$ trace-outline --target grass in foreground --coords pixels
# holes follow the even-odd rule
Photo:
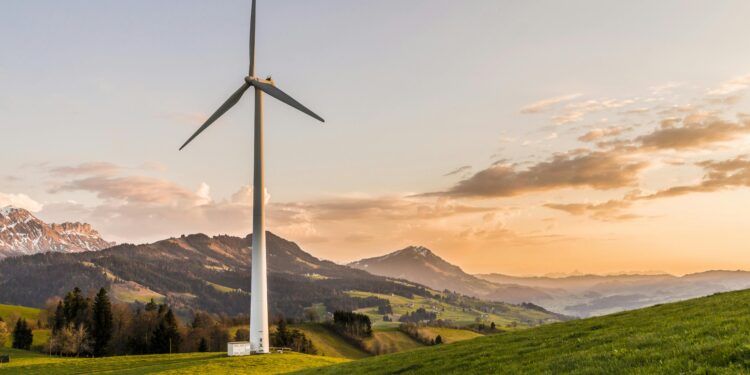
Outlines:
[[[75,374],[101,372],[116,374],[226,374],[231,373],[254,374],[277,374],[340,363],[347,360],[338,358],[315,356],[293,353],[238,357],[227,357],[225,353],[198,353],[162,355],[128,356],[99,358],[95,359],[50,357],[30,352],[8,349],[0,349],[0,354],[10,354],[12,359],[10,364],[0,364],[0,374]]]
[[[506,373],[577,373],[586,374],[637,373],[641,374],[724,373],[729,374],[750,373],[750,290],[745,290],[589,319],[552,324],[526,330],[510,332],[406,352],[370,358],[302,373],[345,374],[385,374],[404,373],[415,374],[450,373],[473,374]]]

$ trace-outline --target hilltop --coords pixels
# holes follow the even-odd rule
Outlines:
[[[552,324],[526,330],[487,336],[455,343],[365,359],[315,370],[316,374],[350,374],[354,373],[385,374],[403,373],[432,374],[439,369],[441,373],[483,374],[494,373],[584,373],[589,374],[612,373],[674,374],[679,373],[747,373],[750,369],[750,290],[743,290],[599,317]]]

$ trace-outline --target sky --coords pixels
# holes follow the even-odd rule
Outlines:
[[[423,245],[467,271],[530,275],[576,273],[666,272],[681,274],[712,269],[750,269],[750,209],[750,49],[745,48],[750,4],[745,1],[560,1],[316,0],[258,0],[257,71],[326,119],[324,126],[270,98],[265,100],[267,211],[269,230],[297,243],[317,257],[343,262],[380,255],[411,245]],[[80,221],[90,222],[107,240],[140,244],[189,233],[246,235],[251,231],[252,95],[248,96],[182,151],[178,148],[243,81],[248,61],[249,0],[205,1],[16,1],[5,2],[0,18],[0,205],[22,206],[49,222]]]

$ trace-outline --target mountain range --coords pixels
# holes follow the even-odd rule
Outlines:
[[[122,244],[102,250],[73,253],[51,252],[0,259],[0,303],[38,307],[44,306],[50,298],[63,295],[76,286],[85,291],[94,291],[101,287],[107,288],[115,302],[142,303],[153,299],[166,302],[179,311],[201,310],[232,315],[249,312],[249,296],[252,235],[241,237],[194,234],[141,245]],[[417,283],[380,276],[314,257],[292,242],[267,232],[269,308],[272,315],[302,320],[310,309],[320,312],[378,307],[389,303],[383,296],[421,297],[426,300],[439,300],[452,305],[454,310],[470,311],[478,317],[487,311],[494,311],[506,320],[527,324],[536,324],[540,321],[555,321],[568,318],[533,305],[513,306],[507,303],[478,300],[466,296],[442,294]]]
[[[626,310],[709,295],[719,292],[750,288],[750,271],[710,271],[685,275],[680,277],[668,274],[588,275],[578,275],[562,277],[519,277],[494,273],[474,275],[464,272],[461,268],[446,261],[428,249],[420,246],[411,246],[382,256],[351,262],[349,266],[383,276],[399,278],[418,283],[440,290],[446,289],[488,300],[515,302],[531,302],[553,312],[571,316],[584,317],[600,315]]]
[[[0,259],[4,257],[26,255],[48,252],[59,252],[70,253],[95,250],[99,250],[113,246],[113,242],[105,241],[89,224],[74,222],[67,222],[60,224],[49,224],[37,218],[28,211],[24,209],[8,206],[0,209]]]

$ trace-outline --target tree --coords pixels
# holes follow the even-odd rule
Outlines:
[[[199,344],[198,349],[199,352],[207,352],[208,350],[208,344],[205,338],[202,337]]]
[[[249,339],[249,329],[245,328],[239,328],[235,333],[234,341],[248,341]]]
[[[161,318],[156,330],[154,331],[151,343],[151,348],[154,353],[171,353],[177,351],[181,342],[181,338],[176,319],[171,309],[167,309],[165,314]]]
[[[12,347],[16,349],[30,350],[32,344],[33,338],[33,334],[25,319],[18,319],[13,334],[13,340]]]
[[[443,343],[443,339],[442,339],[441,335],[437,335],[434,340],[434,345],[438,345]]]
[[[8,329],[7,325],[0,317],[0,347],[4,347],[5,344],[7,340],[10,335],[10,333]]]
[[[63,303],[63,311],[66,323],[73,323],[76,325],[81,325],[87,323],[88,307],[88,302],[78,287],[75,287],[72,291],[66,294]]]
[[[93,306],[93,319],[92,324],[93,350],[94,356],[102,356],[106,354],[107,350],[107,346],[112,337],[113,331],[113,319],[111,303],[105,289],[101,288],[97,294]]]
[[[491,330],[494,331],[496,330],[496,324],[493,322],[491,322],[490,327]]]
[[[65,314],[62,300],[58,302],[54,315],[54,319],[52,327],[52,333],[54,334],[65,327],[66,323],[65,318]]]
[[[151,298],[150,301],[145,306],[144,310],[147,311],[156,311],[158,307],[153,298]]]

